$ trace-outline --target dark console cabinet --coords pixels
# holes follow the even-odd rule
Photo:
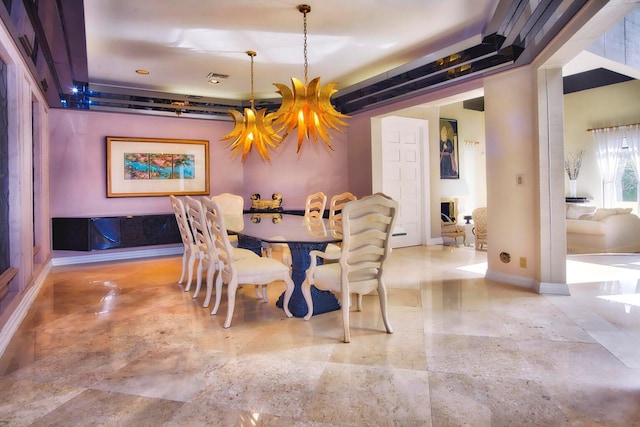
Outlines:
[[[86,251],[166,244],[181,243],[181,238],[174,214],[161,214],[159,215],[123,216],[109,217],[76,217],[52,218],[52,230],[53,250],[67,250]]]

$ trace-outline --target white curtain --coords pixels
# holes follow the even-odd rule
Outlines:
[[[622,148],[623,136],[623,128],[606,128],[604,129],[594,129],[592,133],[595,144],[597,148],[597,160],[604,186],[603,208],[614,208],[616,203],[615,190],[615,183],[616,171],[620,152]]]
[[[636,175],[636,179],[640,182],[640,124],[633,124],[625,127],[626,140],[629,152],[630,157],[633,163],[634,169]],[[640,212],[640,198],[639,196],[638,203],[636,212]]]

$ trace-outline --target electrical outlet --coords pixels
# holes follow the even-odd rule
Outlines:
[[[520,257],[520,267],[522,268],[526,268],[527,266],[527,259],[524,257]]]

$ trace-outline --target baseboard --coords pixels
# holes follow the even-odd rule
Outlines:
[[[26,290],[15,308],[0,331],[0,356],[3,354],[21,323],[25,317],[33,302],[37,296],[43,284],[51,269],[51,261],[49,261],[42,269],[30,287]]]
[[[69,256],[53,258],[52,263],[53,266],[71,265],[98,262],[124,260],[161,256],[180,255],[184,253],[184,245],[172,247],[152,248],[135,250],[123,251],[95,252],[76,256]]]
[[[540,294],[558,295],[562,295],[571,296],[570,291],[568,285],[565,283],[540,282],[537,287],[536,291]]]
[[[488,269],[485,276],[486,279],[498,282],[503,283],[534,290],[538,288],[538,281],[533,278],[514,275],[508,274],[492,271]]]

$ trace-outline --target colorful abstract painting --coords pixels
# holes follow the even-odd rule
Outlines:
[[[191,154],[142,153],[124,153],[124,180],[159,180],[182,179],[195,179],[195,170],[196,168],[195,155]]]
[[[209,141],[203,140],[127,137],[106,137],[107,167],[107,197],[137,197],[179,195],[209,195]]]

